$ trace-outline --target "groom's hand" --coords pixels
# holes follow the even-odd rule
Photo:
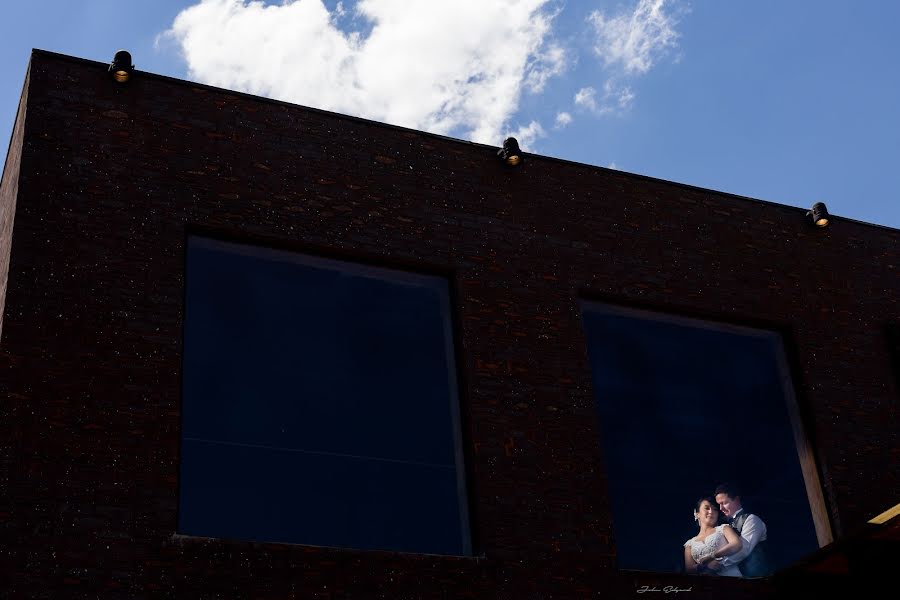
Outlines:
[[[706,565],[707,568],[712,571],[717,571],[721,569],[723,565],[722,565],[721,561],[717,560],[710,560]]]

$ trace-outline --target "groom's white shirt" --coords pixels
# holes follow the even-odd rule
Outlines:
[[[740,535],[742,541],[742,545],[741,549],[730,555],[718,559],[723,566],[735,565],[747,557],[753,550],[758,543],[767,539],[766,532],[766,527],[763,521],[754,514],[750,514],[745,520]],[[734,519],[743,512],[743,507],[733,514]]]

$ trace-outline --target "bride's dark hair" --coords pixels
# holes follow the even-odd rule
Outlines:
[[[695,510],[699,511],[701,504],[705,501],[709,502],[716,511],[720,511],[718,505],[714,498],[710,496],[703,496],[696,501],[695,506]]]

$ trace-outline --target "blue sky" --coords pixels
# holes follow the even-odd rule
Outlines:
[[[463,0],[450,3],[392,0],[302,0],[253,4],[240,0],[133,0],[33,0],[28,3],[6,3],[0,27],[0,138],[7,143],[32,47],[108,62],[119,47],[132,51],[136,68],[477,141],[499,144],[503,136],[514,133],[533,152],[801,207],[823,200],[835,215],[900,228],[900,40],[894,30],[900,19],[900,3],[888,1],[774,0],[621,0]]]

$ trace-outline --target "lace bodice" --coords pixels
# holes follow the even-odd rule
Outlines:
[[[695,562],[699,562],[704,558],[712,554],[719,548],[728,543],[722,530],[724,524],[716,527],[714,532],[709,534],[703,541],[693,538],[684,544],[691,547],[691,555]]]
[[[723,530],[728,525],[720,525],[715,528],[715,531],[702,540],[693,538],[685,542],[684,546],[691,548],[691,555],[695,562],[699,562],[705,557],[710,555],[718,549],[728,543]],[[731,565],[717,572],[717,575],[741,577],[740,572],[736,565]]]

